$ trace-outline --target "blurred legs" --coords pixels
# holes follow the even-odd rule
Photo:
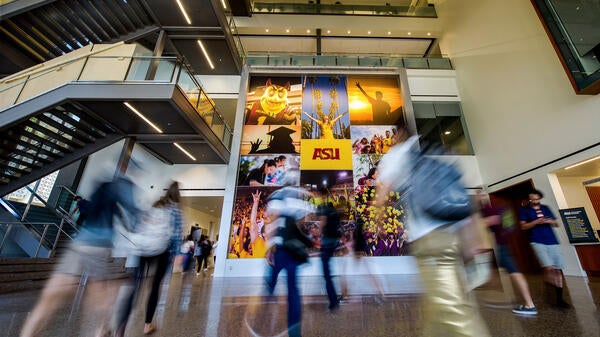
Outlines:
[[[435,230],[414,242],[414,253],[418,263],[425,289],[424,299],[425,303],[426,329],[425,336],[490,336],[474,301],[465,291],[465,279],[462,261],[462,255],[457,234]]]

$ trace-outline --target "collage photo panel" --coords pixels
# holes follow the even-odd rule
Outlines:
[[[381,205],[376,205],[375,190],[377,180],[376,167],[380,159],[394,145],[397,132],[394,126],[397,119],[404,116],[404,105],[398,75],[304,75],[294,76],[282,75],[266,76],[262,75],[250,76],[246,99],[235,204],[229,243],[229,258],[263,258],[269,222],[264,216],[268,195],[284,186],[299,186],[311,192],[309,202],[315,206],[331,203],[341,215],[340,239],[337,255],[346,255],[343,244],[354,236],[363,240],[364,256],[397,256],[406,254],[408,232],[404,226],[405,212],[399,202],[400,194],[389,195]],[[317,214],[305,218],[299,226],[303,232],[313,238],[315,247],[310,251],[310,255],[318,255],[321,234]]]

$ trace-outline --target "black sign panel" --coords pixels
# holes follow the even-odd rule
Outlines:
[[[559,211],[568,235],[570,243],[576,243],[599,242],[595,236],[585,210],[582,206],[578,208],[562,209]]]

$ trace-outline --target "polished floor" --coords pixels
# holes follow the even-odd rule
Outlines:
[[[213,279],[209,271],[198,276],[191,273],[186,275],[176,274],[164,285],[155,320],[160,328],[151,336],[233,336],[238,337],[285,336],[286,308],[285,283],[280,280],[274,297],[263,296],[263,286],[261,278],[225,278]],[[328,312],[322,277],[303,277],[300,281],[303,304],[303,336],[345,336],[422,336],[419,277],[414,274],[379,277],[387,294],[382,302],[376,297],[370,279],[364,276],[352,276],[349,285],[350,295],[337,311]],[[523,317],[511,313],[506,294],[511,295],[498,282],[476,292],[482,314],[493,336],[600,336],[600,316],[597,308],[600,303],[600,280],[577,277],[567,277],[567,300],[573,304],[573,309],[561,310],[550,307],[541,277],[528,275],[528,280],[540,315],[533,317]],[[83,291],[75,295],[69,305],[63,308],[45,328],[39,336],[92,336],[95,317],[88,317],[86,308],[94,304],[87,301]],[[18,336],[19,329],[40,294],[39,290],[0,295],[0,336]],[[127,336],[143,336],[143,311],[138,303],[127,332]]]

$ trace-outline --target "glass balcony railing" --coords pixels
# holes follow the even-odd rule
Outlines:
[[[229,148],[232,136],[232,130],[218,111],[213,101],[207,96],[189,68],[180,60],[174,57],[121,56],[103,56],[92,55],[84,57],[73,59],[36,72],[33,70],[19,77],[0,82],[0,115],[4,109],[13,105],[70,82],[106,81],[116,83],[152,82],[157,83],[175,83],[187,97],[198,113],[225,145]]]
[[[246,64],[250,66],[310,66],[328,66],[351,67],[393,67],[413,69],[453,69],[450,59],[442,57],[421,57],[367,56],[327,55],[247,55],[245,59]]]
[[[353,15],[386,16],[417,17],[437,18],[435,7],[427,4],[408,6],[398,6],[384,3],[371,5],[365,4],[343,4],[342,1],[335,1],[316,3],[316,1],[298,2],[268,2],[254,1],[252,7],[252,12],[258,14],[304,14],[327,15]]]

